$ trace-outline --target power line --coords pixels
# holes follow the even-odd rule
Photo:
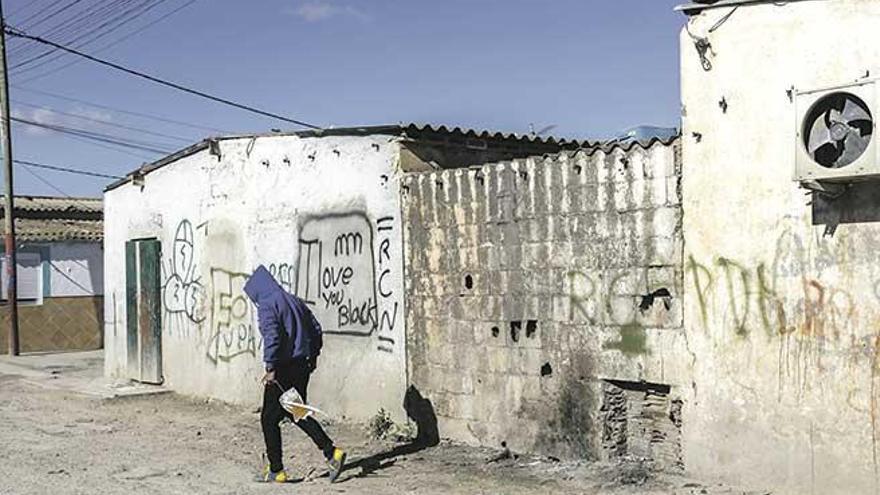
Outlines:
[[[94,53],[100,53],[127,40],[184,9],[196,2],[198,0],[189,0],[182,5],[174,9],[133,31],[102,46],[94,50]],[[47,76],[55,73],[82,61],[79,59],[74,59],[63,65],[21,80],[22,83],[30,82]]]
[[[99,32],[109,25],[128,15],[132,8],[126,5],[134,0],[118,0],[111,2],[104,2],[97,6],[90,6],[75,14],[69,19],[63,21],[40,34],[45,37],[49,37],[71,45],[93,33]],[[51,48],[31,45],[31,52],[43,50],[33,57],[13,65],[11,70],[49,56],[56,57],[62,54],[55,53]],[[21,50],[15,54],[21,56]]]
[[[171,154],[172,150],[162,149],[151,144],[118,136],[111,135],[53,124],[47,124],[17,117],[11,117],[12,121],[61,133],[72,135],[99,142],[160,154]]]
[[[5,32],[11,36],[27,39],[68,52],[100,64],[150,81],[159,84],[233,107],[312,129],[320,130],[320,127],[298,120],[286,117],[216,96],[175,83],[107,61],[40,37],[28,34],[19,30],[6,27]]]
[[[115,179],[121,179],[124,177],[113,175],[105,174],[69,167],[65,167],[34,162],[24,160],[14,159],[13,162],[21,165],[68,173],[102,178]]]
[[[63,196],[69,199],[74,203],[87,210],[94,208],[94,205],[88,205],[80,201],[81,198],[76,198],[40,175],[30,168],[29,166],[25,165],[24,170],[26,171],[38,180]]]
[[[103,16],[92,16],[98,19],[94,22],[99,22],[102,17],[110,17],[96,26],[83,32],[78,32],[74,29],[72,33],[73,37],[66,41],[66,44],[81,47],[85,46],[109,35],[162,4],[165,0],[160,0],[153,2],[148,0],[130,7],[117,14],[113,14],[112,8]],[[19,73],[36,69],[52,62],[63,56],[63,53],[57,53],[52,56],[53,50],[50,50],[14,65],[11,69],[18,69]],[[45,57],[50,58],[29,67],[23,67]],[[45,33],[45,37],[51,33]]]
[[[16,100],[14,104],[26,106],[39,109],[47,110],[53,113],[92,122],[99,124],[118,128],[142,133],[185,143],[191,143],[195,139],[188,139],[177,136],[156,132],[132,126],[129,126],[106,120],[79,114],[66,112],[51,108],[44,105],[40,105]]]
[[[113,0],[111,1],[99,2],[97,8],[95,5],[87,6],[82,10],[74,13],[66,19],[61,19],[42,33],[44,36],[49,35],[55,37],[63,33],[74,32],[84,26],[88,27],[93,19],[96,21],[101,17],[95,15],[115,8],[122,2],[132,1],[130,0]],[[35,45],[17,47],[8,54],[11,56],[19,56],[25,53],[37,53],[43,48]],[[33,29],[39,24],[53,17],[51,14],[50,16],[32,25],[27,25],[28,19],[18,23],[23,29]],[[72,5],[68,5],[67,8],[72,7]]]
[[[24,169],[26,171],[38,180],[52,189],[64,196],[68,198],[72,198],[73,197],[66,192],[38,174],[29,168],[30,167],[25,166]]]
[[[29,26],[27,26],[29,29],[35,27],[40,24],[71,8],[83,0],[74,0],[65,5],[43,18],[38,20]],[[31,20],[38,16],[44,11],[41,11],[33,15],[22,21],[21,25],[25,25]],[[50,8],[59,2],[54,2],[49,8]]]
[[[5,17],[12,18],[34,6],[39,4],[35,2],[25,2],[17,8],[8,13]],[[54,4],[61,3],[59,2],[63,0],[55,0]]]
[[[180,121],[154,115],[126,110],[71,97],[54,93],[28,88],[14,84],[10,85],[17,90],[67,101],[78,103],[85,105],[110,111],[157,121],[201,130],[223,134],[231,134],[231,132],[214,128]]]
[[[156,153],[151,151],[149,156],[142,152],[133,151],[126,148],[122,148],[99,143],[89,139],[76,136],[76,135],[61,133],[62,137],[64,137],[87,144],[130,156],[147,160],[154,160]]]

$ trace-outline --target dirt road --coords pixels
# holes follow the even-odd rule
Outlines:
[[[459,494],[572,494],[579,493],[636,494],[733,494],[750,493],[667,476],[647,478],[638,465],[626,467],[560,462],[527,456],[488,462],[497,452],[448,444],[421,450],[388,442],[368,440],[363,428],[330,424],[327,431],[350,452],[350,466],[333,486],[325,478],[320,454],[297,428],[285,424],[285,462],[294,475],[308,478],[298,484],[268,485],[252,481],[261,464],[262,439],[256,411],[214,402],[197,401],[169,394],[107,400],[46,386],[46,380],[0,371],[0,494],[127,494],[218,494],[345,493],[354,495],[380,493]]]

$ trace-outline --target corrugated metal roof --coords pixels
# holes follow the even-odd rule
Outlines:
[[[369,126],[355,126],[312,130],[219,136],[205,139],[151,163],[145,165],[130,173],[126,177],[107,186],[104,191],[111,190],[131,181],[134,176],[147,174],[168,164],[207,148],[212,141],[284,136],[313,137],[348,136],[393,135],[416,140],[456,139],[481,139],[535,147],[535,153],[550,152],[552,148],[561,149],[575,149],[590,145],[589,141],[553,137],[549,136],[526,135],[496,131],[480,130],[456,126],[410,123]]]
[[[313,130],[222,136],[215,138],[219,140],[293,135],[301,137],[350,136],[362,136],[382,134],[395,135],[403,135],[411,133],[416,136],[432,134],[438,135],[467,137],[524,143],[554,145],[584,145],[586,141],[575,140],[550,136],[546,137],[526,134],[509,133],[498,131],[482,130],[456,126],[412,123],[403,123],[391,125],[361,126],[342,127]]]
[[[648,150],[657,145],[667,147],[677,145],[680,139],[680,135],[677,135],[663,139],[656,137],[646,140],[639,141],[635,140],[624,142],[610,141],[606,143],[600,143],[592,146],[580,148],[572,150],[566,150],[556,153],[548,153],[534,156],[529,158],[551,159],[557,157],[564,157],[573,158],[579,155],[587,156],[591,156],[599,152],[610,154],[620,150],[624,153],[629,153],[637,148],[644,150]],[[508,163],[511,161],[501,161],[475,165],[468,168],[473,169],[478,169],[490,165],[494,165],[502,163]],[[433,173],[436,171],[427,171],[423,173]],[[520,161],[524,159],[517,159],[516,161]]]
[[[70,241],[103,242],[103,208],[101,199],[93,198],[69,198],[38,196],[15,196],[15,221],[17,242],[47,242]],[[0,206],[0,219],[5,215],[4,201]]]
[[[771,3],[778,5],[784,5],[791,2],[804,1],[802,0],[787,0],[783,2],[776,0],[703,0],[677,6],[674,10],[682,11],[688,15],[698,13],[704,10],[725,7],[735,7],[745,5]]]

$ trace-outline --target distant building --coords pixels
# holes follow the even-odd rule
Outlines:
[[[103,237],[102,204],[101,199],[18,196],[15,202],[18,271],[19,329],[22,352],[81,350],[99,349],[102,345],[103,317]],[[8,284],[4,261],[0,258],[0,283],[2,290],[0,297],[0,335],[5,343],[9,327],[6,294]],[[0,352],[8,351],[4,344]]]

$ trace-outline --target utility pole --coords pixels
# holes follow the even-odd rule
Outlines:
[[[7,290],[7,302],[9,309],[9,356],[17,356],[20,352],[17,294],[17,268],[16,245],[14,218],[14,199],[13,178],[12,145],[8,83],[8,77],[6,53],[5,20],[3,13],[2,0],[0,0],[0,111],[2,115],[0,126],[0,134],[2,134],[2,141],[6,191],[4,219],[5,223],[5,260],[8,285]]]

